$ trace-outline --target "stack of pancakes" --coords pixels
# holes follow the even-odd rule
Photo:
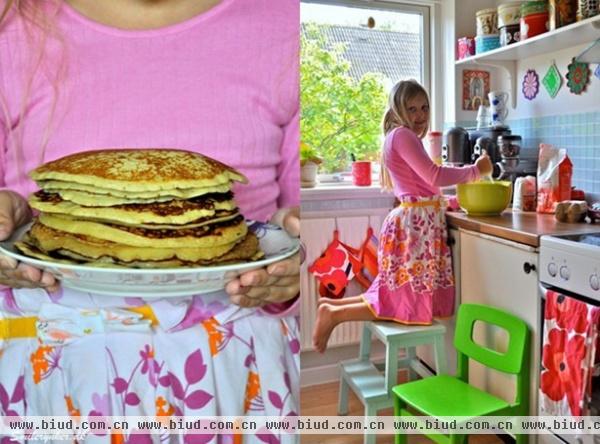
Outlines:
[[[29,231],[16,246],[23,253],[40,259],[100,266],[120,266],[140,268],[155,268],[217,265],[258,259],[263,254],[259,251],[257,238],[247,229],[247,224],[235,204],[231,188],[234,181],[246,183],[247,179],[237,171],[217,161],[193,152],[167,149],[123,149],[80,152],[42,165],[29,174],[41,189],[29,198],[30,205],[40,212]]]

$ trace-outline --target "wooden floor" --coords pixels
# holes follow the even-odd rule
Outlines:
[[[321,385],[312,386],[301,389],[301,416],[337,416],[338,383],[329,383]],[[363,435],[354,436],[352,435],[311,435],[303,434],[300,438],[301,444],[363,444]],[[469,435],[469,444],[503,444],[504,441],[495,435]],[[364,410],[362,404],[350,390],[349,401],[349,416],[360,416],[364,415]],[[433,442],[425,437],[410,435],[408,438],[408,444],[423,444]],[[394,435],[378,435],[376,439],[376,444],[394,444]],[[393,411],[391,409],[379,411],[379,415],[392,415]]]

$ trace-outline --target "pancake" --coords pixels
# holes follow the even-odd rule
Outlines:
[[[157,268],[206,265],[254,260],[262,255],[256,237],[250,234],[244,218],[239,212],[231,191],[234,181],[247,182],[246,178],[234,169],[215,160],[189,151],[163,149],[125,149],[80,152],[45,164],[29,173],[42,189],[29,197],[30,206],[40,213],[25,238],[18,246],[25,254],[66,263],[92,264],[96,266],[119,266],[143,268]]]
[[[237,209],[233,211],[217,211],[214,217],[201,218],[186,224],[181,225],[169,224],[134,224],[117,221],[104,221],[100,219],[88,218],[84,219],[84,220],[102,223],[109,223],[112,225],[119,225],[143,228],[154,230],[161,230],[165,229],[170,230],[196,228],[211,224],[228,221],[240,216],[240,214]],[[61,213],[60,217],[76,220],[79,218],[63,215]]]
[[[186,200],[172,200],[168,202],[158,202],[147,204],[116,205],[107,207],[101,206],[83,206],[63,200],[59,195],[41,191],[30,196],[29,203],[31,207],[42,212],[47,213],[68,215],[79,218],[90,218],[100,220],[119,222],[126,224],[141,224],[148,223],[181,225],[189,223],[201,218],[214,217],[219,210],[231,211],[237,209],[231,193],[217,193]]]
[[[30,231],[29,242],[43,252],[50,252],[62,249],[75,252],[82,256],[95,260],[104,257],[110,257],[117,261],[128,263],[134,261],[162,261],[176,259],[186,262],[212,261],[232,250],[243,238],[229,244],[215,245],[207,248],[191,247],[140,247],[121,244],[100,239],[90,236],[79,235],[57,230],[35,221]]]
[[[84,264],[88,266],[118,268],[141,268],[145,269],[158,268],[171,268],[227,265],[244,261],[253,261],[261,259],[264,255],[258,248],[258,240],[253,232],[248,232],[245,238],[237,244],[229,251],[221,256],[207,260],[200,260],[193,262],[176,259],[149,261],[134,261],[126,262],[107,256],[103,256],[95,258],[90,258],[66,249],[59,249],[48,252],[40,250],[33,239],[27,236],[21,241],[14,244],[25,255],[46,261],[72,265],[79,265]]]
[[[215,248],[226,245],[232,246],[243,238],[247,232],[247,226],[241,215],[225,222],[215,223],[193,228],[171,230],[167,229],[154,230],[138,227],[114,225],[79,219],[72,219],[44,213],[39,216],[38,223],[55,230],[59,233],[67,233],[92,239],[112,242],[128,246],[156,248]]]
[[[223,193],[229,191],[231,185],[225,184],[213,186],[184,189],[176,189],[152,191],[143,191],[139,192],[100,188],[100,187],[82,184],[60,181],[48,180],[46,181],[42,180],[37,182],[40,187],[46,191],[59,193],[64,200],[69,200],[75,202],[83,196],[100,197],[103,195],[108,195],[125,200],[130,200],[149,201],[155,201],[159,198],[167,200],[178,199],[186,199],[210,193]]]
[[[42,165],[31,172],[30,176],[35,182],[53,180],[88,185],[105,189],[139,192],[158,191],[181,189],[192,189],[222,185],[235,181],[247,183],[245,176],[233,169],[215,160],[190,151],[167,149],[118,149],[110,150],[86,151],[67,156]]]

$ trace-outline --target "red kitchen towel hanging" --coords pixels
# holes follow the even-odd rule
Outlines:
[[[322,287],[327,290],[326,295],[332,297],[342,297],[345,289],[349,282],[361,269],[361,263],[358,256],[359,252],[355,249],[344,244],[339,239],[339,231],[335,230],[333,240],[319,258],[318,258],[309,266],[308,271],[314,274],[320,282]],[[324,296],[323,291],[320,290],[320,294]]]
[[[576,416],[587,415],[588,400],[591,396],[591,379],[594,362],[596,343],[598,336],[598,321],[600,313],[600,308],[550,290],[547,290],[544,317],[542,363],[540,382],[540,414],[551,416]]]

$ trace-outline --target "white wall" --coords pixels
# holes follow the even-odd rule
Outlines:
[[[585,92],[580,95],[575,95],[570,92],[566,84],[567,67],[573,57],[579,54],[588,44],[584,44],[559,51],[519,61],[517,65],[516,78],[516,92],[517,104],[516,108],[509,108],[509,119],[526,118],[554,115],[598,111],[600,107],[600,80],[592,76],[597,64],[590,64],[592,78]],[[448,93],[449,97],[453,96],[454,110],[450,109],[449,102],[444,110],[444,122],[472,121],[476,120],[476,111],[464,111],[461,104],[462,94],[462,73],[464,69],[480,69],[490,72],[490,89],[510,91],[510,86],[506,72],[502,69],[485,66],[473,65],[455,68],[454,90]],[[507,0],[455,0],[454,10],[455,26],[455,34],[454,41],[463,36],[473,36],[476,32],[476,25],[475,14],[478,10],[496,6]],[[538,73],[540,83],[554,59],[563,79],[563,85],[556,98],[552,99],[541,83],[539,92],[534,100],[530,101],[524,98],[521,91],[523,77],[528,69],[534,69]],[[445,42],[447,50],[445,64],[453,67],[454,59],[453,46]],[[450,35],[449,23],[446,19],[444,26],[446,35]]]

